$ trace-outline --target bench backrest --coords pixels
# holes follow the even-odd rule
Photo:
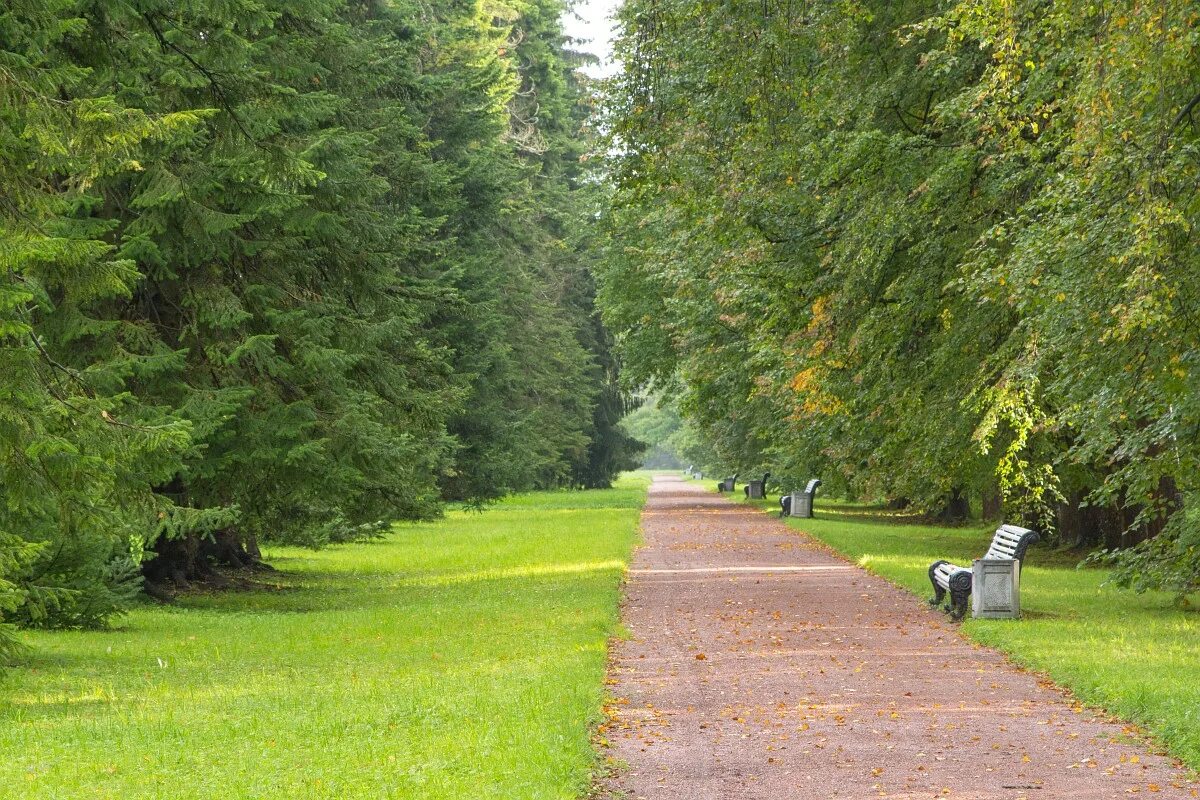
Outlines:
[[[808,482],[804,493],[810,494],[814,494],[817,488],[822,482],[818,479],[813,479]]]
[[[985,558],[990,559],[1018,559],[1023,561],[1026,549],[1040,538],[1036,531],[1012,525],[1005,524],[1000,526],[996,531]]]

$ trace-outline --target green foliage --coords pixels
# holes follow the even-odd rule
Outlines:
[[[1173,516],[1170,522],[1160,534],[1125,550],[1108,550],[1097,553],[1091,559],[1096,563],[1116,565],[1112,580],[1118,585],[1141,592],[1153,590],[1172,592],[1180,606],[1190,606],[1189,597],[1200,590],[1200,503],[1193,494],[1189,499],[1189,505]]]
[[[140,564],[153,582],[206,577],[211,561],[240,565],[257,558],[260,539],[316,546],[373,536],[387,520],[434,518],[447,498],[481,501],[535,486],[607,484],[628,462],[629,445],[613,427],[627,403],[594,310],[584,218],[593,211],[595,188],[583,170],[589,102],[559,28],[562,2],[462,4],[431,9],[405,2],[203,0],[181,4],[17,0],[0,14],[0,384],[0,624],[97,626],[128,604]]]
[[[582,286],[571,304],[580,318],[578,327],[580,342],[591,356],[590,382],[599,388],[594,400],[588,445],[585,452],[577,456],[572,468],[571,485],[582,489],[610,488],[617,476],[640,465],[640,456],[647,446],[641,438],[631,434],[621,422],[637,412],[640,403],[621,385],[619,365],[614,353],[611,335],[604,327],[595,308],[595,289],[589,273],[581,272],[579,276]]]
[[[143,588],[140,566],[133,558],[126,544],[96,536],[63,536],[52,545],[44,547],[17,575],[24,592],[24,602],[7,617],[17,624],[27,627],[80,629],[104,627],[112,617],[125,612]]]
[[[167,513],[171,503],[153,492],[154,485],[170,476],[189,441],[189,424],[152,403],[141,402],[111,378],[111,363],[73,363],[67,345],[118,326],[121,322],[92,317],[99,307],[129,300],[139,276],[135,265],[110,242],[114,223],[91,216],[100,201],[94,189],[100,181],[122,179],[140,168],[137,160],[148,147],[186,137],[204,116],[198,112],[157,115],[129,108],[102,91],[84,98],[79,92],[93,91],[88,71],[59,57],[84,27],[74,15],[74,2],[10,4],[0,18],[0,177],[6,192],[0,211],[0,654],[12,647],[3,622],[76,627],[99,624],[122,607],[139,583],[131,551],[148,537],[156,516]]]
[[[635,438],[647,443],[649,449],[642,462],[645,469],[680,469],[690,465],[702,471],[711,471],[719,467],[719,458],[714,454],[705,438],[697,432],[692,421],[682,418],[675,402],[667,398],[649,397],[622,421],[622,426]]]
[[[587,263],[593,248],[588,227],[580,223],[594,212],[598,194],[582,163],[589,147],[587,89],[574,69],[579,57],[565,50],[559,18],[564,8],[555,0],[523,4],[512,27],[488,31],[477,62],[512,70],[500,115],[487,119],[501,138],[482,153],[475,142],[453,156],[464,164],[465,196],[469,201],[449,221],[465,262],[487,262],[456,277],[465,305],[451,324],[455,372],[468,379],[468,399],[449,424],[459,450],[451,474],[442,486],[446,497],[457,500],[489,500],[509,491],[568,484],[590,488],[607,486],[621,470],[634,466],[635,445],[614,426],[628,408],[628,397],[617,382],[618,365],[609,352],[610,342],[594,310],[594,290]],[[493,87],[476,80],[482,95],[464,104],[471,109],[496,98]]]
[[[601,711],[607,640],[616,633],[620,584],[634,544],[647,483],[645,477],[627,476],[613,490],[540,492],[503,499],[484,515],[452,510],[441,520],[397,525],[379,542],[325,548],[272,547],[268,555],[282,570],[256,591],[194,594],[169,608],[146,604],[131,611],[119,632],[30,632],[29,669],[12,670],[5,679],[0,722],[0,797],[155,797],[173,800],[276,798],[564,798],[584,796],[597,758],[590,738]]]
[[[647,469],[677,469],[682,467],[679,454],[673,446],[672,438],[677,435],[682,425],[678,412],[672,407],[659,405],[654,398],[646,398],[640,406],[622,420],[621,425],[633,437],[647,444],[647,451],[643,460],[643,467]]]
[[[1200,398],[1195,377],[1200,351],[1196,185],[1200,136],[1195,102],[1200,24],[1194,4],[852,2],[800,5],[779,2],[734,6],[701,0],[630,0],[621,10],[623,71],[608,91],[609,171],[616,190],[603,218],[607,234],[599,297],[630,378],[674,396],[723,469],[768,464],[785,481],[820,475],[831,492],[907,501],[929,512],[954,507],[956,498],[1004,496],[1006,511],[1072,543],[1127,545],[1156,532],[1186,497],[1200,492]]]

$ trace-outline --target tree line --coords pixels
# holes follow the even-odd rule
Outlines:
[[[562,1],[433,3],[401,0],[12,0],[0,12],[0,558],[0,649],[12,644],[11,624],[76,627],[102,624],[146,587],[157,595],[213,575],[213,565],[254,566],[263,540],[318,546],[373,535],[389,520],[433,517],[448,500],[482,504],[508,492],[538,487],[607,485],[639,447],[615,426],[629,405],[594,300],[587,219],[594,213],[596,186],[586,171],[592,96],[561,28]]]
[[[1122,582],[1186,592],[1200,587],[1200,205],[1200,12],[1193,3],[971,2],[628,0],[621,13],[620,55],[625,66],[608,93],[606,113],[613,194],[604,216],[606,254],[599,295],[631,379],[671,395],[700,439],[690,457],[733,471],[769,466],[792,482],[820,475],[829,489],[960,520],[971,507],[1030,522],[1064,543],[1111,550]]]

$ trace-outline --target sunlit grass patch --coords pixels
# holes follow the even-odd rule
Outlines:
[[[600,710],[607,638],[617,632],[618,587],[633,544],[647,479],[633,475],[609,491],[538,493],[510,499],[482,513],[457,510],[438,522],[399,525],[385,540],[313,551],[276,547],[267,555],[283,571],[261,590],[189,597],[175,607],[142,606],[108,633],[42,633],[27,635],[32,651],[0,684],[0,798],[577,798],[586,790],[595,758],[588,733]]]

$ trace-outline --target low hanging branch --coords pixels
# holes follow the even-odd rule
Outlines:
[[[256,146],[265,149],[250,133],[235,110],[225,90],[212,71],[201,64],[187,52],[167,39],[151,14],[147,12],[142,15],[162,49],[173,51],[183,58],[209,82],[211,92],[222,109],[227,112],[236,126],[248,140]]]
[[[43,360],[51,367],[67,376],[80,387],[84,395],[90,399],[96,399],[95,390],[87,384],[76,370],[62,364],[52,357],[35,334],[31,332],[28,336]],[[142,432],[148,432],[169,426],[148,427],[130,424],[113,417],[106,409],[100,409],[100,416],[108,424],[119,427]],[[67,398],[54,391],[52,387],[46,385],[47,389],[56,400],[77,413],[85,413],[83,409],[70,403]]]
[[[1170,127],[1172,131],[1182,123],[1185,118],[1191,121],[1191,115],[1193,111],[1200,102],[1200,93],[1198,93],[1181,109],[1174,119]]]

